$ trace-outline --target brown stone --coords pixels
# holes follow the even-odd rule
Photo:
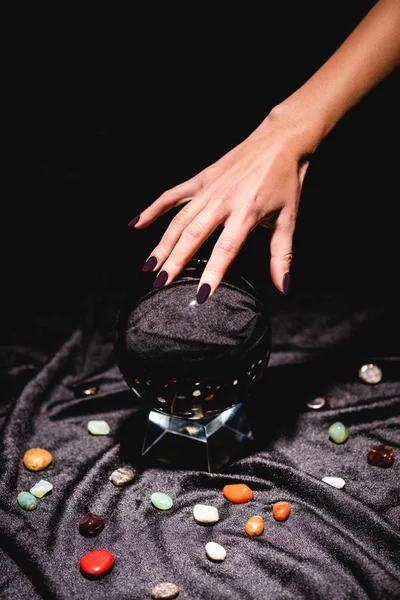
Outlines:
[[[126,467],[121,467],[113,472],[109,478],[112,483],[118,487],[122,487],[130,483],[134,480],[135,474],[133,470]]]
[[[43,469],[47,467],[52,461],[52,455],[47,450],[40,448],[32,448],[25,452],[23,459],[24,465],[30,470],[34,471],[38,471]]]
[[[367,455],[368,461],[371,465],[382,467],[389,467],[393,464],[394,460],[394,452],[392,447],[385,445],[378,445],[378,446],[371,448]]]
[[[289,503],[285,501],[278,501],[280,502],[276,502],[273,506],[273,515],[275,519],[279,521],[282,521],[286,520],[290,513],[291,509],[291,507]]]
[[[251,536],[257,536],[263,533],[264,529],[264,521],[262,517],[258,516],[251,516],[253,517],[249,518],[246,524],[245,529],[246,533]]]

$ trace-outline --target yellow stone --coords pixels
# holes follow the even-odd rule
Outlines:
[[[43,469],[47,467],[52,461],[52,455],[47,450],[40,448],[32,448],[25,452],[23,459],[24,465],[30,470],[34,471],[38,471]]]

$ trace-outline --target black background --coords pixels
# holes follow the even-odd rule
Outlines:
[[[29,37],[21,36],[15,47],[12,92],[15,96],[14,117],[14,148],[10,190],[3,205],[4,276],[7,289],[4,330],[10,322],[10,311],[20,316],[11,320],[24,331],[20,317],[36,321],[39,314],[79,314],[86,294],[98,293],[139,269],[165,230],[174,211],[166,214],[146,230],[132,231],[126,223],[167,189],[190,177],[232,148],[254,129],[273,106],[301,85],[334,51],[372,6],[373,1],[331,4],[309,3],[296,8],[290,3],[269,4],[264,9],[248,6],[219,12],[198,6],[191,12],[149,6],[127,15],[98,12],[94,15],[52,14],[42,21],[37,15]],[[393,289],[398,262],[396,205],[398,197],[398,73],[392,74],[346,115],[316,151],[305,180],[295,234],[291,290],[363,290],[367,293]],[[259,227],[251,233],[237,260],[242,261],[246,272],[269,285],[269,233]],[[215,234],[199,251],[207,258],[215,241]]]

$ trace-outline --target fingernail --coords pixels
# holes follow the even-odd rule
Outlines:
[[[289,290],[290,282],[290,273],[288,272],[284,275],[282,285],[282,290],[284,295],[288,295],[287,294]]]
[[[202,304],[206,301],[209,296],[211,289],[210,285],[206,283],[203,283],[198,291],[196,298],[198,304]]]
[[[132,226],[132,227],[136,225],[138,222],[140,218],[140,215],[139,215],[135,217],[128,223],[128,226]]]
[[[150,256],[144,264],[141,271],[146,272],[150,271],[156,266],[157,262],[157,258],[154,256]]]
[[[155,289],[164,285],[168,278],[168,274],[166,270],[165,272],[164,270],[159,273],[154,281],[153,286]]]

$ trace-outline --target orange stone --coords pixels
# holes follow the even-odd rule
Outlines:
[[[224,486],[223,490],[223,494],[225,498],[232,502],[237,503],[244,503],[249,501],[253,499],[254,495],[253,491],[245,484],[241,483],[237,484],[229,484]]]
[[[291,507],[289,503],[285,501],[278,501],[280,502],[276,502],[273,506],[273,515],[276,520],[280,521],[284,521],[289,516],[291,509]]]
[[[43,469],[47,467],[52,461],[52,455],[47,450],[40,448],[32,448],[25,452],[23,459],[24,465],[30,470],[34,471],[38,471]]]
[[[246,533],[251,536],[257,536],[261,534],[264,530],[264,521],[262,517],[258,516],[251,516],[253,517],[249,518],[246,524],[245,529]]]

